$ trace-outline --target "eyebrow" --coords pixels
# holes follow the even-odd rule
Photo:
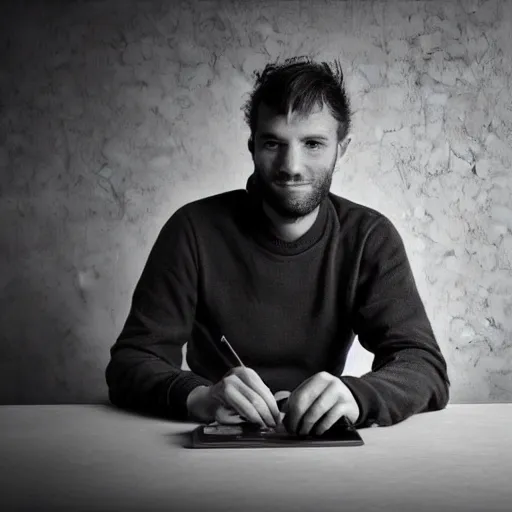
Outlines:
[[[317,140],[328,141],[329,139],[327,136],[318,134],[312,134],[301,138],[302,141],[314,139]],[[280,137],[279,137],[273,133],[269,132],[264,132],[259,135],[259,138],[264,139],[273,139],[280,140]]]

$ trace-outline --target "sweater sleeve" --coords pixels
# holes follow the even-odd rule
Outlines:
[[[383,216],[374,223],[367,236],[361,255],[353,312],[353,329],[363,347],[374,354],[372,371],[360,377],[346,376],[340,378],[349,387],[359,405],[360,413],[356,426],[365,427],[372,425],[387,426],[397,423],[416,413],[442,409],[448,404],[450,383],[446,363],[436,340],[422,301],[419,295],[402,240],[399,233],[389,219]]]
[[[187,419],[186,398],[197,385],[211,385],[209,381],[192,372],[182,370],[182,349],[191,334],[194,319],[197,295],[198,265],[194,233],[189,220],[182,207],[169,219],[162,229],[151,251],[133,294],[130,310],[124,326],[117,340],[110,350],[111,358],[106,369],[106,380],[108,385],[110,401],[115,405],[124,408],[133,409],[173,419]]]

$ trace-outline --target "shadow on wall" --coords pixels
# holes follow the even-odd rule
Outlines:
[[[17,197],[11,201],[18,204],[17,211],[8,212],[1,217],[8,220],[0,238],[2,264],[0,310],[2,333],[0,368],[0,404],[96,403],[105,401],[107,394],[104,376],[105,356],[117,333],[111,310],[106,307],[113,295],[111,279],[95,270],[86,274],[77,270],[74,261],[79,259],[72,232],[60,218],[48,215],[32,206],[39,200],[28,197]],[[91,279],[99,285],[90,286]]]

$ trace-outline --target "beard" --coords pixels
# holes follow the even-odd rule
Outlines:
[[[313,212],[328,195],[332,182],[332,177],[334,172],[336,156],[328,169],[323,169],[320,177],[313,181],[311,184],[312,189],[306,194],[300,195],[279,193],[272,187],[271,182],[278,179],[284,181],[282,176],[277,173],[270,176],[270,182],[265,181],[262,173],[256,165],[254,171],[254,176],[263,201],[269,205],[275,212],[283,218],[291,220],[295,220],[305,216]],[[288,179],[290,182],[295,181],[299,182],[303,180],[296,180]]]

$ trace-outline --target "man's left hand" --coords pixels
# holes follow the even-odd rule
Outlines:
[[[356,422],[359,416],[359,407],[349,388],[337,377],[327,372],[320,372],[307,379],[292,392],[285,407],[285,415],[283,422],[288,432],[300,435],[306,435],[310,434],[321,435],[330,428],[343,416],[349,419],[352,423]]]

